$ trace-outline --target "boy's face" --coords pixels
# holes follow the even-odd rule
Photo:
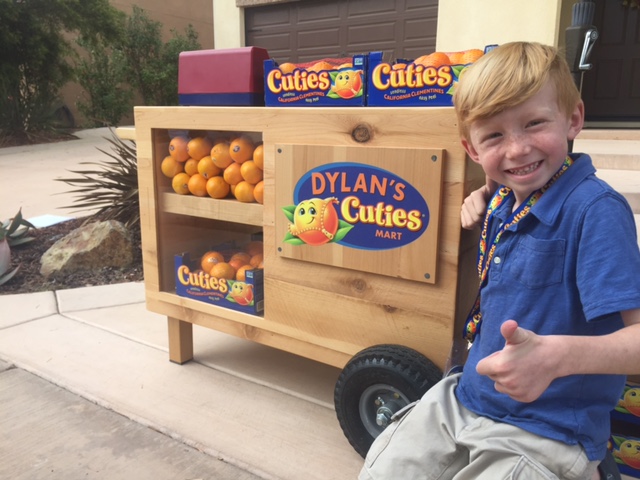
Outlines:
[[[534,191],[545,185],[561,166],[568,153],[568,140],[573,140],[581,130],[584,119],[583,102],[579,103],[569,117],[558,106],[555,85],[548,80],[544,87],[535,95],[523,103],[507,109],[492,117],[474,122],[469,128],[469,138],[462,140],[463,145],[470,157],[476,162],[480,164],[488,177],[497,182],[511,188],[515,194],[517,206],[521,203]]]

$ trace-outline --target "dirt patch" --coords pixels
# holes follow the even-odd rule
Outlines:
[[[139,225],[129,228],[134,250],[134,258],[132,263],[129,267],[123,268],[104,267],[97,265],[93,269],[68,275],[64,279],[50,280],[40,274],[40,258],[55,242],[86,222],[99,221],[103,219],[94,216],[90,216],[71,220],[47,227],[32,230],[31,235],[36,239],[29,243],[12,247],[11,251],[12,269],[20,265],[18,273],[4,285],[0,285],[0,295],[48,291],[82,287],[131,282],[143,281],[142,256]]]

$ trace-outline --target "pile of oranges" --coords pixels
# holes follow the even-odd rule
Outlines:
[[[427,67],[433,67],[438,68],[444,65],[466,65],[474,62],[484,55],[484,51],[479,49],[472,49],[456,52],[436,52],[416,58],[412,63],[421,65]]]
[[[260,241],[253,241],[246,245],[243,249],[234,251],[224,251],[211,250],[204,253],[201,258],[200,266],[203,271],[214,277],[246,282],[246,270],[263,269],[263,243]]]
[[[249,135],[240,134],[231,138],[220,138],[213,140],[207,136],[196,136],[192,138],[182,135],[174,136],[169,143],[169,154],[163,160],[160,167],[163,175],[171,179],[172,188],[177,193],[183,195],[191,194],[200,197],[209,197],[217,199],[232,198],[245,203],[257,202],[262,204],[264,187],[263,178],[263,144],[255,142]]]
[[[327,70],[338,70],[346,68],[353,69],[352,58],[326,58],[320,60],[303,63],[297,63],[286,62],[279,65],[279,68],[283,74],[287,74],[292,73],[294,70],[299,69],[307,70],[309,72],[314,72],[318,73]]]

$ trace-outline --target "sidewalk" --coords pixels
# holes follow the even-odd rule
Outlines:
[[[3,406],[0,418],[4,434],[0,440],[0,448],[4,454],[0,472],[3,478],[31,480],[58,478],[96,478],[154,480],[185,478],[223,478],[245,480],[257,479],[258,477],[210,456],[88,401],[23,370],[15,368],[8,370],[9,366],[0,361],[0,402]],[[29,434],[37,430],[38,434]]]
[[[101,162],[110,158],[99,149],[111,152],[111,145],[105,138],[112,138],[109,128],[97,128],[76,132],[77,140],[70,140],[56,143],[0,148],[0,187],[0,219],[4,220],[13,217],[20,207],[25,218],[31,218],[43,215],[53,215],[71,217],[85,216],[91,212],[78,212],[63,207],[73,206],[75,196],[67,193],[75,188],[63,182],[54,180],[62,178],[79,178],[70,171],[86,169],[80,162]]]
[[[363,463],[341,432],[333,408],[333,387],[339,373],[337,369],[194,325],[195,361],[179,366],[168,361],[166,318],[146,311],[143,284],[133,283],[29,294],[0,296],[0,360],[18,368],[0,370],[0,450],[5,458],[0,464],[0,478],[23,479],[53,478],[148,479],[345,479],[354,479]]]

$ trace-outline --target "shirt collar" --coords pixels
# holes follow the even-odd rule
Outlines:
[[[596,172],[591,159],[588,155],[578,153],[570,155],[574,162],[572,166],[562,175],[558,179],[542,196],[538,202],[533,206],[530,213],[538,218],[543,223],[550,225],[554,223],[566,200],[579,183],[586,178]]]

